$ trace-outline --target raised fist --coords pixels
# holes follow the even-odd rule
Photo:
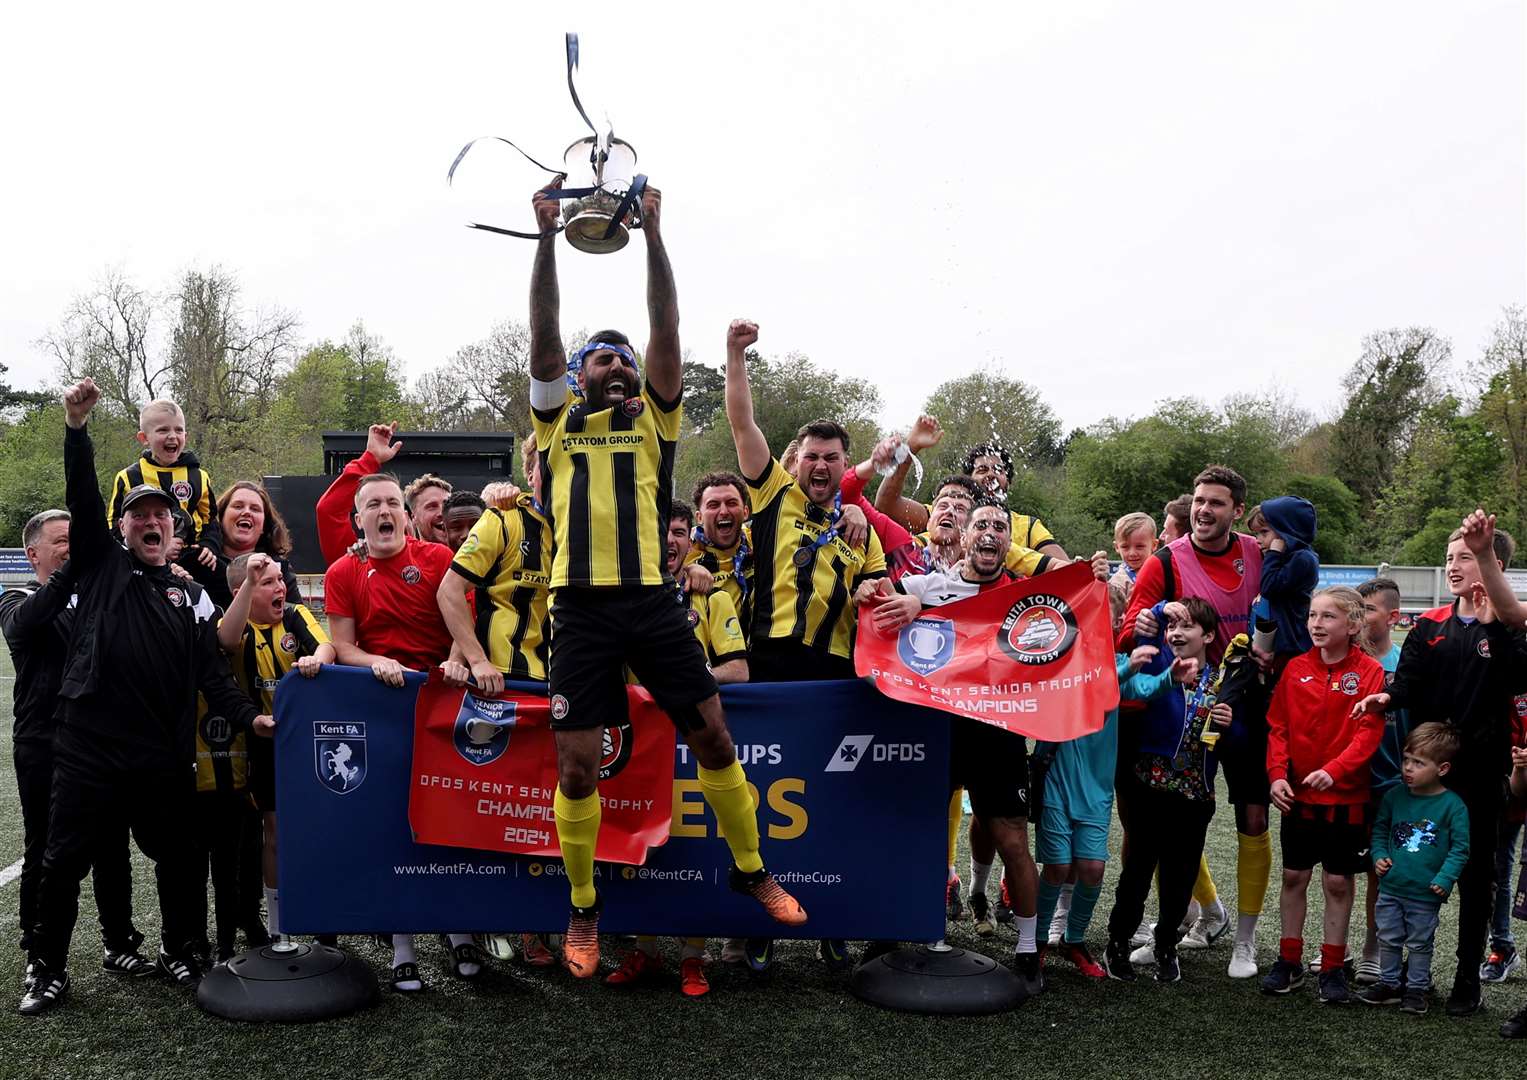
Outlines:
[[[743,319],[737,319],[732,321],[728,328],[727,341],[727,348],[744,350],[757,342],[759,335],[759,326],[754,322]]]

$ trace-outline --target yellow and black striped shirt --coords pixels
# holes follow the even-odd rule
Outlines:
[[[541,459],[541,504],[553,526],[554,559],[550,586],[652,586],[671,580],[666,573],[666,534],[672,497],[674,459],[682,411],[680,401],[665,402],[645,385],[640,395],[613,408],[590,412],[568,400],[550,410],[532,409],[533,426]]]
[[[749,631],[756,563],[752,550],[751,526],[744,524],[743,529],[748,549],[742,572],[743,581],[739,581],[736,571],[736,560],[742,544],[728,550],[700,543],[694,544],[685,559],[685,566],[697,562],[714,575],[713,595],[719,591],[725,593],[739,617],[745,632]]]
[[[476,635],[491,663],[508,676],[539,680],[546,680],[550,632],[549,623],[550,577],[552,562],[551,526],[534,508],[529,495],[521,495],[514,508],[506,512],[489,508],[477,522],[453,558],[452,569],[476,587]]]
[[[754,648],[765,638],[787,638],[843,658],[851,658],[857,613],[851,594],[861,581],[886,575],[886,561],[880,541],[872,529],[861,546],[852,547],[840,536],[814,550],[805,566],[794,566],[795,551],[806,548],[830,527],[830,513],[810,502],[777,460],[772,459],[763,477],[748,479],[751,505],[755,508],[750,523],[756,560],[749,641]]]
[[[194,522],[196,539],[200,539],[204,530],[215,514],[215,497],[210,476],[193,455],[183,453],[175,465],[166,467],[155,463],[146,452],[142,458],[117,473],[113,482],[112,495],[108,502],[108,525],[114,527],[121,512],[121,501],[132,488],[145,483],[155,485],[171,495]]]
[[[247,624],[240,648],[229,660],[235,679],[261,715],[273,715],[275,686],[300,656],[311,655],[329,638],[306,606],[296,604],[285,607],[282,624]],[[197,791],[244,791],[249,779],[249,734],[234,731],[225,717],[208,715],[207,702],[198,695],[196,742]]]

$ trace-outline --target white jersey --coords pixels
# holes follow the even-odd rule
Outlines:
[[[952,569],[921,575],[905,575],[897,583],[898,590],[919,600],[923,607],[936,607],[972,597],[980,593],[984,585],[1004,584],[1012,578],[1005,572],[998,577],[995,583],[969,582],[959,573]]]

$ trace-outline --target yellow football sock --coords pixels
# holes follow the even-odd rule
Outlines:
[[[963,789],[957,788],[952,794],[948,809],[948,865],[951,869],[956,865],[958,840],[961,825],[963,821]]]
[[[735,760],[722,770],[709,770],[702,766],[696,767],[702,793],[717,819],[738,869],[745,873],[752,873],[762,869],[763,865],[759,852],[760,841],[755,806],[740,762]]]
[[[1271,875],[1271,837],[1269,833],[1253,836],[1238,832],[1237,889],[1238,910],[1241,915],[1256,916],[1261,914]]]
[[[1209,869],[1206,856],[1201,856],[1199,871],[1193,890],[1193,899],[1197,900],[1201,908],[1206,911],[1213,906],[1217,899],[1217,890]]]
[[[569,799],[558,786],[554,798],[554,817],[562,855],[571,890],[571,898],[574,906],[585,908],[592,906],[597,899],[593,883],[593,863],[601,817],[601,806],[597,791],[581,799]]]

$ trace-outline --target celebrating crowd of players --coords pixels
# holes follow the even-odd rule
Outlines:
[[[1319,862],[1327,907],[1318,970],[1321,1000],[1398,1004],[1423,1013],[1436,911],[1458,883],[1459,965],[1447,1011],[1477,1010],[1481,983],[1516,967],[1496,850],[1509,833],[1508,782],[1527,790],[1527,751],[1513,751],[1513,697],[1527,690],[1524,612],[1504,580],[1512,541],[1482,513],[1465,522],[1445,553],[1454,605],[1427,614],[1401,650],[1389,638],[1400,600],[1392,583],[1317,592],[1310,504],[1288,498],[1265,501],[1240,534],[1247,486],[1232,470],[1210,465],[1165,511],[1162,531],[1137,507],[1118,522],[1116,574],[1102,553],[1074,561],[1040,521],[1005,505],[1013,462],[1000,446],[976,446],[926,505],[901,496],[911,459],[943,438],[931,416],[854,462],[846,429],[828,418],[805,425],[788,447],[770,448],[755,420],[743,355],[759,328],[741,319],[727,329],[725,404],[739,469],[701,477],[689,507],[672,492],[683,395],[676,290],[662,235],[660,193],[642,196],[650,334],[640,357],[624,333],[600,330],[569,359],[561,343],[552,192],[533,199],[542,230],[530,283],[532,436],[523,444],[527,487],[464,492],[429,474],[404,487],[385,469],[402,446],[383,423],[317,504],[328,632],[301,603],[284,524],[261,485],[240,481],[215,500],[174,402],[150,402],[140,418],[144,457],[119,473],[109,510],[98,488],[86,422],[100,392],[87,379],[65,393],[67,509],[37,513],[23,534],[37,584],[0,595],[0,622],[16,663],[16,758],[26,834],[19,920],[28,963],[22,1013],[41,1014],[64,999],[80,881],[93,870],[107,971],[196,983],[207,966],[280,934],[271,735],[274,686],[290,669],[315,678],[325,662],[364,667],[390,686],[423,669],[494,692],[509,678],[547,681],[558,760],[554,818],[570,888],[569,926],[560,941],[524,934],[522,959],[592,978],[602,963],[594,855],[600,824],[598,763],[604,729],[625,720],[627,678],[646,687],[688,744],[733,860],[729,883],[797,937],[810,932],[809,914],[765,869],[754,806],[716,688],[720,682],[850,679],[861,620],[891,633],[928,608],[1085,560],[1110,590],[1123,702],[1100,731],[1069,743],[1035,745],[977,720],[952,718],[950,854],[944,894],[952,918],[968,907],[981,935],[1008,921],[1018,932],[1013,967],[1031,994],[1042,991],[1047,950],[1089,976],[1134,981],[1140,964],[1175,982],[1178,948],[1208,948],[1231,927],[1202,850],[1222,767],[1236,815],[1238,908],[1230,975],[1261,975],[1253,937],[1272,870],[1269,806],[1281,811],[1283,937],[1262,989],[1280,995],[1302,984],[1305,887]],[[153,961],[132,921],[126,833],[154,863],[162,936]],[[1085,944],[1103,878],[1115,800],[1125,832],[1123,864],[1101,964]],[[1368,874],[1369,936],[1350,991],[1346,937],[1356,877]],[[658,942],[642,937],[604,981],[632,986],[664,970]],[[424,988],[412,933],[393,933],[392,987],[404,994]],[[708,993],[706,942],[694,938],[680,951],[680,987],[690,997]],[[444,936],[451,971],[472,979],[486,961],[469,932]],[[774,961],[770,939],[727,940],[722,957],[764,972]],[[953,857],[963,789],[971,800],[971,881],[961,881]],[[835,970],[853,963],[848,943],[821,939],[817,956]],[[998,855],[1003,865],[995,910],[986,889]],[[206,931],[208,869],[215,897],[214,936]],[[872,504],[863,491],[876,470],[886,474]],[[1144,917],[1154,879],[1160,914]]]

